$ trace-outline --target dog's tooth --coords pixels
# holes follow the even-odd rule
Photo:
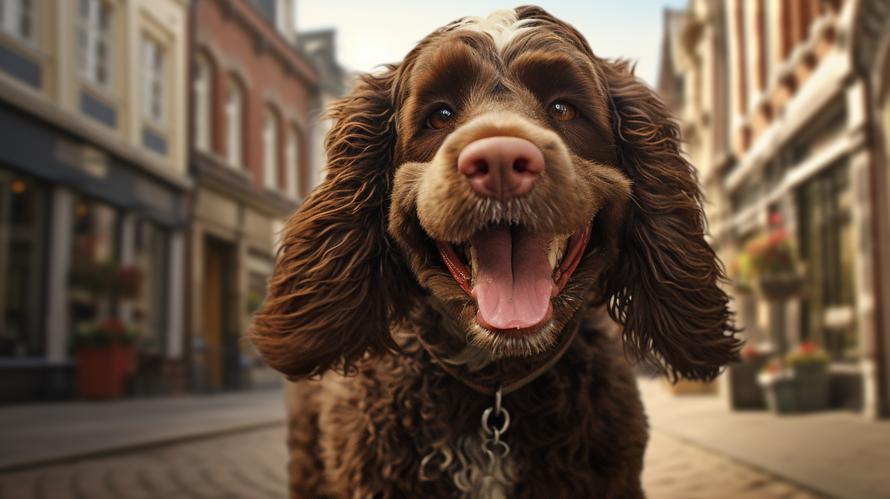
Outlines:
[[[471,279],[475,282],[475,275],[477,267],[477,256],[475,248],[472,244],[468,245],[469,252],[469,256],[468,260]]]
[[[554,239],[549,242],[548,247],[548,261],[552,270],[555,269],[558,261],[558,242]]]

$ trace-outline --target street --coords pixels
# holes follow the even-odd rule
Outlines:
[[[7,499],[147,499],[151,498],[178,499],[242,498],[247,499],[285,498],[286,492],[284,425],[265,428],[70,463],[43,467],[0,475],[0,497]],[[798,499],[819,497],[766,474],[654,430],[647,455],[644,485],[649,497],[656,499],[737,498],[767,499],[792,498]]]

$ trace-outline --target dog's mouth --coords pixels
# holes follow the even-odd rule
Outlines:
[[[560,294],[580,262],[590,236],[590,225],[571,235],[558,235],[531,232],[520,226],[494,225],[479,231],[467,242],[458,244],[436,241],[438,250],[446,266],[457,283],[477,303],[477,321],[481,327],[496,333],[508,333],[514,336],[533,333],[547,324],[552,317],[552,298]]]

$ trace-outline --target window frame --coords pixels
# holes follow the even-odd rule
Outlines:
[[[115,8],[111,3],[105,0],[78,0],[77,9],[77,23],[75,32],[77,39],[75,46],[77,53],[76,58],[80,68],[78,72],[81,79],[91,85],[107,91],[113,90],[115,83],[114,72],[115,60],[114,40],[115,32]],[[101,62],[98,55],[98,47],[104,42],[105,48],[105,81],[100,81],[97,75]],[[107,21],[106,32],[102,32],[101,6],[107,9]],[[83,15],[83,2],[86,2],[89,6],[86,20]]]
[[[36,49],[38,43],[38,21],[39,9],[37,0],[7,0],[0,5],[0,32],[14,39],[19,42]],[[26,36],[21,33],[21,12],[28,11],[28,26],[29,34]],[[31,9],[22,9],[22,4],[27,1]],[[18,9],[13,9],[13,5],[17,5]],[[8,13],[10,17],[6,17]]]
[[[167,71],[166,46],[147,33],[143,33],[140,39],[140,68],[143,82],[141,100],[141,111],[143,120],[163,130],[167,128],[168,109],[167,100],[169,96],[169,91],[167,87]],[[153,56],[150,68],[148,57]],[[156,97],[160,100],[156,103],[152,100]],[[155,103],[159,114],[155,115]]]
[[[201,53],[197,53],[195,61],[194,77],[192,83],[192,87],[194,102],[194,124],[195,144],[198,150],[208,152],[212,150],[213,134],[213,69],[208,58]]]
[[[301,185],[300,184],[300,164],[301,138],[299,128],[294,124],[289,124],[285,147],[285,161],[286,173],[285,177],[287,193],[295,198],[299,198]]]
[[[281,123],[281,119],[276,109],[271,105],[266,107],[263,124],[262,135],[262,152],[263,184],[265,188],[277,190],[281,188],[278,176],[280,167]]]
[[[225,157],[230,165],[237,168],[244,168],[244,122],[246,97],[244,89],[236,77],[230,76],[227,81],[226,94],[226,99],[224,108],[226,127],[226,146]],[[238,98],[237,109],[233,108],[232,96],[237,94]]]

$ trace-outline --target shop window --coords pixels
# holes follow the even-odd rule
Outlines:
[[[0,171],[0,357],[32,357],[45,355],[44,305],[46,268],[44,253],[46,247],[48,211],[48,192],[46,188],[29,178]]]
[[[801,187],[798,193],[801,256],[806,265],[807,292],[802,302],[801,312],[802,333],[805,338],[821,344],[838,360],[857,360],[859,351],[858,336],[855,320],[854,237],[851,214],[852,196],[849,179],[849,170],[845,163],[828,170]]]
[[[87,81],[102,88],[110,88],[112,83],[112,27],[113,13],[109,4],[104,0],[79,0],[78,13],[78,60],[81,76]]]
[[[78,197],[74,203],[74,207],[69,298],[70,302],[70,325],[75,332],[110,318],[119,318],[118,299],[120,289],[121,267],[119,263],[120,217],[114,207],[86,197]]]
[[[138,285],[129,301],[132,308],[130,316],[132,325],[140,334],[139,344],[142,351],[161,355],[165,347],[167,308],[166,300],[168,285],[169,233],[155,223],[145,220],[138,220],[134,223],[132,264],[121,266]]]

